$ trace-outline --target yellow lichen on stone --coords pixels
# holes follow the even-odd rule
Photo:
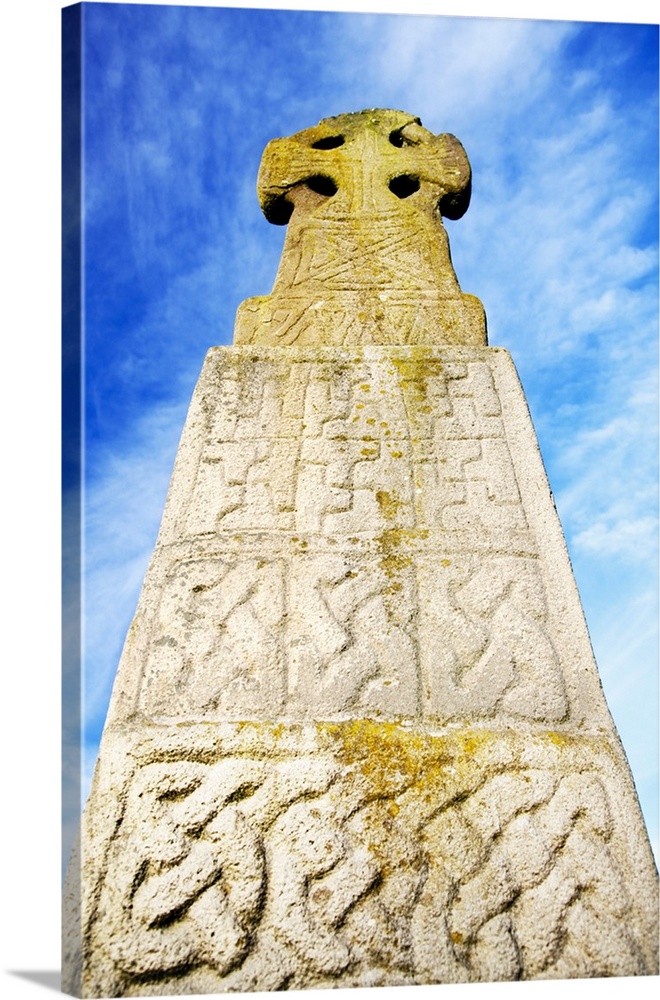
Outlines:
[[[394,519],[401,505],[398,497],[395,491],[378,490],[375,495],[378,505],[383,516],[389,519]]]
[[[399,378],[402,389],[405,393],[412,394],[417,402],[426,402],[429,378],[441,375],[443,371],[443,364],[439,359],[429,356],[428,352],[412,346],[409,354],[406,358],[393,356],[389,359]]]

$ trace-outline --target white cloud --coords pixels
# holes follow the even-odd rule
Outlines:
[[[87,486],[85,501],[86,512],[85,523],[85,715],[98,727],[103,720],[124,637],[135,609],[144,573],[155,542],[175,453],[185,416],[185,406],[164,405],[151,408],[134,427],[131,443],[123,450],[106,453],[100,470]]]
[[[616,555],[623,555],[635,559],[644,560],[648,557],[657,541],[657,520],[649,516],[640,516],[629,520],[624,511],[617,516],[616,510],[609,510],[602,518],[584,529],[576,532],[573,536],[573,542],[576,548],[583,549],[597,554],[599,558]]]
[[[536,25],[524,20],[472,19],[428,17],[391,19],[372,23],[373,30],[369,37],[370,51],[365,70],[383,82],[388,93],[398,90],[406,94],[407,105],[402,109],[420,115],[427,127],[444,129],[443,119],[471,118],[503,123],[504,116],[491,113],[506,96],[515,94],[519,106],[532,102],[548,78],[547,59],[575,29],[569,24]]]
[[[582,425],[570,416],[562,432],[565,446],[556,452],[556,463],[565,483],[557,493],[557,502],[571,546],[591,552],[602,559],[615,555],[638,563],[655,559],[657,547],[657,384],[655,372],[651,371],[642,376],[627,392],[621,386],[606,390],[604,397],[591,402],[586,413],[581,415]]]

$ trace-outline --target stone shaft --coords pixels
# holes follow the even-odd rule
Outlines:
[[[651,974],[656,968],[654,870],[627,764],[603,699],[576,590],[522,392],[507,352],[498,349],[393,347],[279,349],[236,347],[210,350],[187,418],[157,545],[121,662],[82,836],[82,913],[72,924],[68,948],[80,947],[84,996],[119,996],[571,977]]]

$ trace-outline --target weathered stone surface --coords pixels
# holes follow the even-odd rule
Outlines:
[[[497,349],[373,347],[360,349],[308,348],[293,352],[269,348],[218,348],[209,352],[184,433],[156,551],[125,652],[111,718],[119,723],[140,713],[154,723],[284,718],[297,721],[350,716],[421,719],[444,723],[466,720],[532,721],[604,724],[607,719],[585,628],[548,488],[538,489],[543,470],[519,383],[507,352]]]
[[[215,348],[209,352],[188,416],[155,553],[122,660],[82,837],[84,994],[127,995],[531,978],[647,974],[655,971],[655,906],[653,865],[627,766],[603,699],[571,571],[521,389],[507,352],[498,349],[375,347],[358,349]]]
[[[648,857],[630,818],[635,792],[618,772],[616,747],[599,736],[574,736],[565,732],[461,727],[440,733],[421,726],[357,720],[352,722],[296,724],[248,723],[145,728],[139,741],[113,729],[94,785],[95,813],[86,816],[85,880],[97,890],[85,898],[86,995],[117,996],[500,980],[646,974],[654,969],[654,927],[648,910]]]
[[[259,200],[268,219],[276,223],[289,223],[282,258],[272,295],[248,299],[238,310],[234,342],[281,346],[377,344],[486,344],[486,321],[480,300],[462,293],[453,269],[442,218],[459,219],[469,207],[471,183],[470,165],[461,143],[451,134],[434,135],[423,127],[418,119],[403,112],[375,109],[328,119],[289,138],[273,140],[264,153],[258,181]]]
[[[296,204],[274,295],[244,307],[260,314],[258,327],[237,319],[238,346],[210,349],[188,413],[155,551],[122,656],[92,788],[65,893],[64,989],[87,996],[128,996],[550,978],[657,974],[657,878],[631,775],[602,693],[570,564],[520,384],[507,351],[486,347],[463,317],[454,344],[446,306],[463,308],[444,241],[435,256],[423,249],[441,221],[434,205],[458,215],[466,208],[470,168],[456,139],[432,136],[397,111],[338,118],[268,148],[259,184],[266,214],[282,221],[287,200]],[[350,320],[351,299],[328,278],[335,319],[319,319],[316,277],[296,264],[324,246],[326,220],[345,221],[341,255],[362,262],[349,289],[372,307],[381,272],[394,282],[394,268],[372,248],[354,256],[371,233],[379,247],[394,215],[384,204],[388,178],[416,172],[420,180],[418,212],[422,258],[408,270],[442,291],[431,310],[423,289],[419,344],[390,301],[381,318]],[[306,294],[309,306],[303,326],[276,326],[268,316]],[[333,178],[338,192],[331,198],[301,183],[311,176]],[[403,221],[402,261],[415,251]],[[387,161],[401,151],[412,160]]]

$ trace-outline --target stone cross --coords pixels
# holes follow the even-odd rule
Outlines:
[[[263,211],[270,222],[288,226],[280,267],[271,296],[248,300],[240,312],[235,343],[310,344],[464,343],[482,347],[486,343],[484,310],[478,300],[462,293],[451,263],[449,245],[442,218],[459,219],[469,207],[472,171],[461,143],[451,134],[435,135],[423,127],[419,119],[398,111],[371,110],[326,119],[314,127],[267,144],[258,178],[258,194]]]
[[[63,990],[84,997],[154,996],[658,974],[658,881],[628,765],[606,706],[562,534],[523,393],[507,350],[486,346],[480,302],[461,293],[451,267],[441,216],[459,217],[468,206],[470,169],[460,143],[449,135],[434,136],[401,111],[373,111],[336,118],[267,147],[259,178],[261,205],[271,221],[288,224],[283,260],[272,295],[242,304],[235,345],[210,348],[186,420],[156,546],[121,659],[92,786],[64,894]]]

